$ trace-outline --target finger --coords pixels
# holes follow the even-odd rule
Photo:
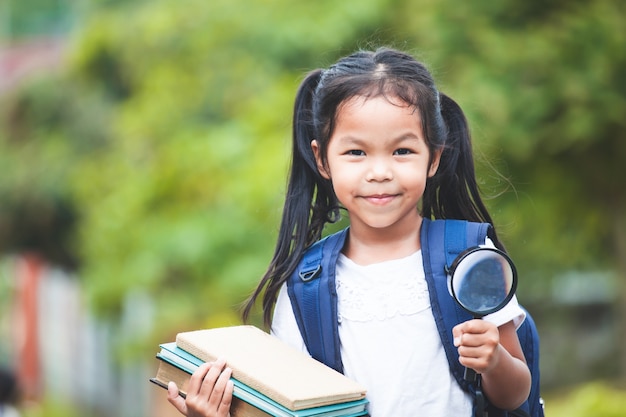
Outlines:
[[[479,358],[485,355],[483,353],[483,348],[479,346],[477,347],[470,347],[465,345],[462,345],[457,349],[459,354],[460,358],[471,359]]]
[[[454,326],[452,330],[453,339],[453,343],[455,347],[456,347],[460,346],[461,342],[461,338],[463,334],[463,326],[462,328],[463,323],[460,324],[455,326]]]
[[[457,326],[464,333],[483,333],[493,325],[487,321],[479,319],[473,319],[462,323]]]
[[[210,401],[214,391],[217,382],[226,364],[223,359],[218,359],[216,362],[212,363],[210,368],[204,377],[204,379],[200,388],[199,394],[205,397]]]
[[[475,348],[483,346],[486,342],[485,338],[483,334],[479,334],[463,333],[459,339],[457,347],[462,348],[462,347],[469,348]]]
[[[474,347],[483,345],[484,344],[493,345],[499,343],[499,333],[498,329],[494,324],[481,320],[471,320],[456,326],[453,330],[454,340],[454,344],[457,348],[462,345]]]
[[[182,396],[180,396],[179,390],[177,386],[174,382],[169,382],[167,389],[168,393],[167,398],[170,403],[182,414],[186,416],[187,414],[187,408],[185,400]]]
[[[218,410],[218,414],[222,415],[222,414],[226,415],[230,409],[232,401],[232,393],[234,389],[233,383],[230,379],[233,371],[227,367],[220,375],[215,385],[210,401],[211,405],[215,405],[216,409]]]
[[[212,363],[205,363],[198,367],[198,368],[192,375],[190,379],[187,391],[188,396],[193,396],[198,394],[202,386],[205,377],[211,368]]]
[[[459,361],[463,366],[474,369],[478,373],[480,374],[486,363],[485,358],[481,352],[480,348],[468,348],[463,346],[458,349],[459,355]]]
[[[231,407],[233,395],[234,388],[234,384],[232,380],[228,380],[227,383],[225,392],[219,407],[218,410],[218,414],[226,416],[230,416],[229,412]]]
[[[475,370],[479,373],[483,373],[492,368],[497,364],[498,360],[499,345],[492,346],[488,345],[482,345],[477,347],[472,347],[462,346],[458,348],[459,356],[459,360],[462,365],[469,367]]]
[[[219,403],[225,391],[226,383],[230,377],[231,372],[230,368],[224,367],[226,368],[222,369],[216,367],[208,374],[205,380],[205,384],[209,385],[210,383],[209,378],[213,372],[218,372],[213,383],[210,400],[215,404]]]
[[[457,347],[465,343],[466,338],[465,334],[482,333],[482,320],[473,319],[459,324],[455,326],[452,330],[453,336],[453,344]]]

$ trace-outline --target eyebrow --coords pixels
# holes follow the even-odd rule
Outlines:
[[[391,139],[392,144],[399,144],[406,141],[421,141],[425,143],[425,141],[423,138],[412,133],[406,133]],[[363,145],[366,141],[358,137],[348,135],[344,136],[337,137],[343,144],[348,144]]]

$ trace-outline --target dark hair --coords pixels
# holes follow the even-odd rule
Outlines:
[[[435,152],[442,151],[440,163],[436,174],[428,180],[422,200],[421,215],[428,218],[451,218],[493,223],[480,197],[475,175],[469,128],[462,110],[452,99],[439,92],[430,73],[425,66],[406,53],[382,47],[374,52],[360,51],[341,59],[327,70],[318,69],[309,73],[302,82],[296,95],[293,119],[293,151],[287,193],[275,252],[268,269],[245,306],[242,317],[246,320],[257,298],[265,291],[262,300],[265,324],[270,325],[272,308],[281,287],[295,269],[306,248],[320,238],[325,224],[337,220],[339,216],[339,203],[334,193],[331,182],[320,175],[310,142],[315,138],[319,145],[321,159],[325,162],[328,143],[334,131],[337,115],[342,105],[355,96],[397,98],[418,111],[422,122],[422,129],[432,158]],[[492,238],[498,247],[502,247],[494,230]]]

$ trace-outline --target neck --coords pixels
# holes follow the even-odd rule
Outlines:
[[[420,233],[422,218],[418,217],[413,225],[407,228],[405,224],[401,227],[382,229],[362,228],[351,226],[346,244],[344,245],[343,254],[349,258],[354,262],[361,265],[365,265],[382,262],[389,260],[398,259],[411,255],[421,248],[420,241]]]

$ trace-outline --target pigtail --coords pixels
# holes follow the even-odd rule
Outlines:
[[[481,198],[476,178],[470,132],[467,120],[460,107],[452,98],[440,93],[440,106],[442,118],[447,130],[447,139],[444,145],[438,170],[436,174],[428,181],[424,195],[422,213],[426,218],[461,219],[477,222],[486,222],[493,225],[492,219]],[[493,228],[491,238],[497,247],[504,249]]]
[[[295,99],[292,130],[292,158],[284,207],[276,246],[273,257],[267,270],[256,289],[246,302],[242,314],[244,321],[246,321],[258,297],[263,293],[262,303],[264,322],[268,327],[271,322],[272,309],[282,285],[295,270],[306,248],[318,240],[321,236],[324,225],[338,217],[337,202],[330,181],[320,175],[310,141],[316,138],[313,105],[316,90],[322,75],[322,70],[314,70],[307,75],[301,84]]]

